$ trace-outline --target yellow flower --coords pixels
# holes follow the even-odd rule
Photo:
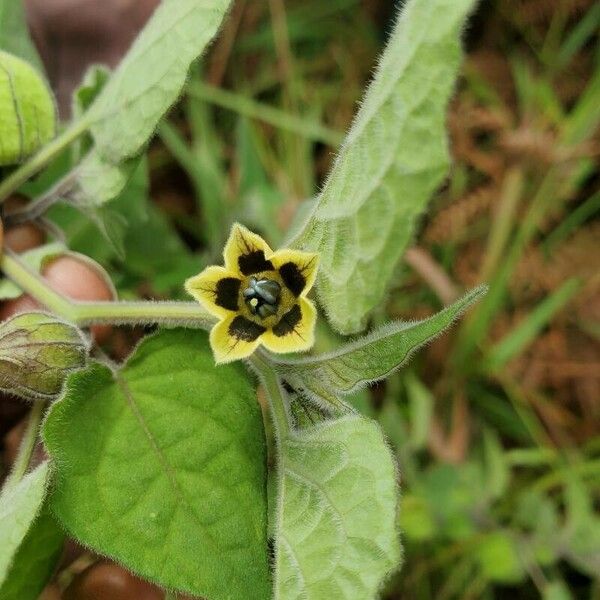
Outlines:
[[[211,266],[186,281],[185,288],[193,296],[212,314],[220,320],[210,332],[210,341],[217,363],[224,363],[247,357],[261,344],[271,352],[282,353],[308,350],[314,344],[314,328],[316,320],[316,310],[313,303],[305,297],[315,282],[318,266],[318,255],[289,249],[284,249],[273,252],[262,238],[237,223],[233,226],[223,254],[225,267]]]

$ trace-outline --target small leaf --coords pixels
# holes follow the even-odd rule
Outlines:
[[[585,573],[594,576],[600,571],[600,519],[594,511],[593,500],[589,490],[577,476],[572,473],[568,473],[564,493],[564,497],[567,515],[567,520],[565,529],[566,543],[565,553],[572,564]]]
[[[497,435],[493,430],[485,429],[483,437],[484,445],[484,454],[487,492],[490,498],[495,499],[502,497],[506,491],[510,477],[510,472],[503,448]]]
[[[111,72],[106,66],[95,64],[89,67],[85,73],[77,89],[74,91],[72,99],[72,112],[75,118],[81,117],[90,106],[91,106],[110,78]]]
[[[572,600],[572,596],[568,588],[563,581],[558,580],[548,583],[543,590],[543,600]]]
[[[67,238],[69,247],[94,258],[105,265],[115,258],[130,258],[127,246],[127,238],[133,235],[135,230],[142,229],[147,235],[146,226],[148,214],[152,209],[148,204],[148,184],[147,162],[144,156],[114,167],[104,162],[98,169],[115,170],[114,174],[108,176],[113,180],[113,184],[104,184],[94,180],[94,168],[86,169],[81,180],[71,181],[66,189],[65,198],[74,200],[73,205],[77,207],[77,212],[69,206],[59,205],[53,207],[51,217],[64,232]],[[88,160],[101,160],[96,153],[94,158],[85,158],[80,167]],[[94,193],[96,185],[104,189],[106,193]],[[77,169],[73,172],[76,177],[80,174]],[[121,184],[125,184],[123,188],[117,192]],[[70,189],[73,193],[71,198],[68,193]],[[113,193],[117,193],[116,197],[110,198]]]
[[[423,498],[413,495],[407,495],[402,497],[401,510],[401,525],[402,533],[408,538],[419,541],[428,540],[435,536],[437,528],[434,516],[428,504]]]
[[[96,362],[68,379],[64,398],[53,405],[44,425],[44,440],[56,467],[56,485],[50,502],[53,511],[71,535],[95,551],[111,557],[143,577],[167,587],[212,599],[263,599],[269,596],[270,586],[267,563],[266,514],[266,453],[262,418],[254,389],[240,364],[216,368],[205,333],[173,329],[145,339],[126,364],[117,373]]]
[[[0,145],[0,166],[20,163],[54,137],[56,125],[56,111],[53,97],[46,83],[30,64],[19,58],[6,52],[0,51],[0,130],[2,134],[2,141]]]
[[[386,377],[395,370],[406,364],[414,352],[443,332],[472,304],[483,296],[488,289],[484,286],[479,286],[468,293],[461,299],[425,320],[414,322],[395,322],[342,347],[338,350],[321,356],[299,359],[287,359],[273,358],[282,378],[295,390],[313,400],[325,408],[336,402],[336,394],[350,394],[363,386]]]
[[[502,583],[517,583],[523,580],[524,576],[524,570],[520,560],[518,550],[515,542],[511,537],[510,533],[499,530],[488,534],[480,541],[475,552],[476,557],[484,576],[491,581]]]
[[[38,466],[35,470],[27,474],[16,484],[8,488],[4,488],[0,494],[0,550],[0,587],[8,576],[11,565],[17,552],[40,510],[45,497],[49,466],[49,462],[47,461]]]
[[[528,313],[526,317],[491,348],[487,352],[485,360],[485,368],[498,372],[505,366],[508,361],[522,351],[527,345],[532,343],[539,335],[543,328],[547,326],[556,313],[564,307],[581,288],[581,281],[574,278],[568,280],[561,286],[546,297],[533,309]]]
[[[24,262],[30,269],[39,274],[45,265],[54,258],[62,254],[66,251],[64,244],[57,242],[42,245],[20,254],[20,260]],[[10,280],[5,278],[0,280],[0,300],[14,299],[22,295],[23,291],[15,284]]]
[[[446,106],[453,89],[461,57],[459,40],[466,18],[475,0],[409,0],[404,5],[354,123],[313,210],[293,240],[293,245],[301,249],[320,252],[321,259],[317,290],[319,299],[333,326],[343,333],[352,333],[364,328],[367,313],[381,302],[395,265],[413,234],[414,228],[430,197],[446,175],[449,163],[445,126]]]
[[[282,441],[280,460],[281,479],[278,500],[280,508],[275,534],[275,598],[283,600],[351,600],[375,598],[383,579],[399,566],[400,558],[400,544],[396,524],[398,498],[395,467],[390,452],[376,423],[358,416],[352,415],[293,433]]]
[[[427,442],[430,430],[430,424],[433,411],[434,400],[431,392],[427,386],[413,373],[408,372],[405,378],[405,382],[409,403],[409,407],[411,420],[410,441],[413,448],[417,450],[424,448]]]
[[[251,122],[245,116],[239,119],[236,131],[236,150],[240,181],[237,195],[240,208],[239,221],[244,223],[252,230],[261,231],[274,245],[280,240],[281,230],[278,224],[279,213],[284,201],[284,196],[270,180],[260,158],[260,151],[258,137]]]
[[[117,165],[109,164],[98,154],[96,150],[92,149],[82,162],[57,185],[57,190],[60,195],[61,199],[68,201],[93,222],[103,236],[112,246],[119,258],[125,259],[124,240],[127,221],[124,216],[110,207],[110,203],[124,191],[136,169],[140,163],[140,159],[129,159]]]
[[[53,399],[61,390],[65,377],[69,372],[84,366],[87,357],[88,345],[80,330],[50,314],[39,312],[21,313],[0,324],[0,389],[7,393],[11,393],[30,400]]]
[[[117,165],[109,164],[101,158],[98,153],[92,150],[77,167],[75,180],[77,185],[68,194],[69,198],[73,200],[75,204],[84,208],[97,207],[101,206],[118,196],[127,184],[139,162],[137,159],[132,159]]]
[[[230,4],[230,0],[163,0],[90,109],[89,117],[92,123],[92,133],[100,154],[108,162],[116,164],[137,154],[153,133],[159,121],[179,95],[186,79],[190,63],[202,53],[217,31]]]
[[[5,600],[37,600],[46,584],[51,578],[62,553],[64,538],[64,533],[48,510],[46,505],[44,505],[17,551],[3,584],[0,584],[0,599]]]

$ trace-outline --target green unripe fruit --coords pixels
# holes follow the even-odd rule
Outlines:
[[[56,125],[56,111],[53,97],[44,80],[26,61],[0,50],[0,166],[19,163],[32,154],[54,137]]]

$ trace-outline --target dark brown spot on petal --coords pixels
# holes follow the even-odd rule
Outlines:
[[[241,286],[241,282],[238,278],[227,277],[218,281],[216,285],[216,292],[215,304],[232,311],[236,311],[238,308],[239,291]]]
[[[282,316],[280,320],[273,328],[273,332],[276,336],[281,337],[292,333],[301,320],[302,316],[301,310],[299,305],[295,304],[292,308]]]
[[[267,330],[266,328],[238,314],[233,320],[228,329],[229,334],[239,340],[250,342],[254,341]]]
[[[287,262],[280,267],[279,272],[285,284],[295,296],[299,296],[304,289],[306,283],[306,279],[296,264],[292,262]]]
[[[263,250],[254,250],[238,256],[238,262],[239,268],[241,273],[246,276],[265,271],[274,270],[273,264],[268,260],[266,260]]]

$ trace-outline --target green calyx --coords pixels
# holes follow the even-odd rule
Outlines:
[[[25,61],[0,50],[0,130],[2,134],[0,141],[0,166],[18,164],[36,151],[54,137],[56,126],[56,111],[53,97],[46,83],[37,71]]]
[[[77,328],[49,314],[41,312],[21,313],[0,324],[0,390],[30,400],[50,400],[56,397],[61,390],[64,379],[69,372],[84,366],[87,357],[88,343]]]

